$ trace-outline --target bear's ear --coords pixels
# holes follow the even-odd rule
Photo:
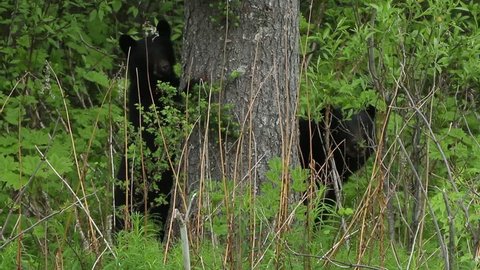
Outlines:
[[[371,105],[369,105],[366,110],[370,118],[370,120],[374,121],[376,113],[376,107],[375,107]]]
[[[164,20],[160,20],[158,23],[156,28],[158,33],[160,37],[170,38],[171,33],[171,29],[169,24],[168,22]]]
[[[126,55],[128,55],[129,49],[131,46],[132,48],[135,46],[136,42],[133,38],[128,35],[121,35],[119,39],[119,43],[122,50]]]

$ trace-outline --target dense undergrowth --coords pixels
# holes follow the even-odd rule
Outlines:
[[[203,191],[208,200],[203,211],[205,227],[201,238],[194,238],[190,244],[193,269],[223,269],[229,255],[235,262],[230,268],[267,269],[281,266],[287,269],[316,269],[327,264],[332,268],[354,266],[372,269],[471,269],[478,267],[480,206],[478,194],[480,167],[480,117],[478,108],[480,97],[480,31],[478,27],[480,5],[473,1],[329,1],[313,1],[302,7],[301,32],[302,79],[299,102],[299,115],[309,115],[319,120],[319,110],[327,105],[342,107],[347,114],[369,105],[378,107],[376,156],[345,185],[343,203],[341,209],[326,209],[331,217],[319,225],[312,225],[313,218],[321,209],[308,207],[299,201],[292,202],[287,210],[292,217],[287,230],[278,237],[275,221],[279,206],[281,160],[271,160],[269,172],[260,196],[251,197],[248,188],[208,181]],[[110,224],[113,178],[123,148],[125,78],[122,55],[117,42],[120,32],[141,36],[140,30],[145,21],[164,16],[171,22],[178,57],[180,52],[183,15],[181,1],[145,1],[139,6],[131,6],[125,1],[66,2],[20,1],[0,3],[0,30],[4,38],[0,42],[0,268],[87,269],[179,269],[183,264],[180,244],[169,242],[168,248],[155,237],[156,227],[136,217],[133,232],[123,232],[112,242]],[[208,108],[208,101],[193,97],[192,109],[187,116],[174,111],[164,111],[166,137],[185,136]],[[234,213],[236,228],[227,229],[223,197],[235,191],[236,195]],[[299,193],[306,189],[307,172],[291,165],[292,191]],[[236,245],[239,254],[226,254],[226,245]],[[181,154],[180,138],[169,147]],[[227,5],[217,5],[218,14],[229,13]],[[178,121],[186,129],[178,133]]]

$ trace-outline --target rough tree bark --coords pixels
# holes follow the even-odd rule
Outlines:
[[[298,4],[296,0],[276,0],[221,1],[235,6],[224,17],[224,9],[218,7],[218,1],[192,0],[185,2],[185,27],[182,60],[183,58],[184,82],[191,78],[203,78],[222,87],[220,93],[213,97],[212,102],[234,105],[231,113],[240,126],[239,137],[232,138],[218,132],[208,133],[205,126],[195,129],[188,142],[183,165],[186,170],[187,177],[184,203],[188,203],[193,192],[198,191],[194,205],[200,206],[203,200],[201,191],[205,181],[234,181],[236,185],[249,187],[247,191],[255,196],[260,194],[259,185],[264,180],[268,162],[272,157],[281,157],[285,165],[298,163],[295,116],[299,71],[299,57]],[[190,223],[198,235],[202,234],[202,225],[200,219]],[[285,220],[287,213],[279,213],[279,223]],[[288,176],[284,174],[284,183],[288,190]],[[233,201],[231,197],[225,199],[227,204]],[[287,195],[281,202],[287,204]],[[231,74],[240,74],[232,79]],[[197,216],[202,213],[198,212],[192,216]]]

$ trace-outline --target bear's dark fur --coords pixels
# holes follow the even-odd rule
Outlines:
[[[137,41],[127,35],[122,35],[119,40],[120,47],[127,57],[129,78],[130,82],[128,101],[128,107],[129,113],[128,118],[137,131],[141,129],[142,139],[150,152],[155,152],[158,148],[155,142],[155,135],[146,130],[146,124],[143,116],[139,110],[139,104],[146,112],[153,103],[159,108],[161,108],[160,98],[163,90],[156,87],[158,81],[166,82],[175,87],[179,86],[179,80],[174,71],[175,59],[173,47],[170,37],[171,29],[167,21],[162,20],[157,25],[156,34]],[[170,194],[173,182],[173,173],[169,168],[162,173],[161,181],[154,181],[150,172],[145,168],[135,168],[132,173],[132,160],[128,158],[128,171],[124,155],[117,176],[122,186],[115,187],[115,206],[118,212],[115,227],[116,231],[122,230],[125,224],[123,218],[126,214],[125,204],[127,200],[127,194],[124,186],[126,182],[126,173],[128,172],[129,186],[128,203],[129,209],[145,214],[145,210],[158,221],[165,222],[167,218],[169,210]],[[162,195],[167,202],[161,205],[154,200]],[[143,158],[138,153],[136,160]],[[149,190],[144,197],[144,189]],[[142,173],[143,169],[148,171]],[[142,186],[146,182],[146,187]]]
[[[321,122],[310,121],[306,119],[300,119],[299,122],[300,159],[304,168],[310,168],[310,156],[314,162],[313,172],[318,182],[326,182],[326,190],[324,202],[331,205],[336,201],[336,197],[333,185],[332,173],[334,164],[339,176],[339,180],[343,183],[347,181],[350,176],[362,167],[373,152],[375,141],[375,127],[374,122],[376,111],[375,107],[369,106],[368,108],[352,115],[350,119],[345,119],[340,109],[333,107],[327,115],[327,110],[321,111],[324,118]]]

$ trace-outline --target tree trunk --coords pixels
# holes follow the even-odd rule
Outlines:
[[[203,231],[202,205],[209,204],[204,194],[205,185],[211,180],[218,181],[233,181],[236,188],[233,193],[225,192],[224,202],[227,213],[230,233],[235,225],[230,211],[235,208],[234,201],[235,196],[247,195],[251,198],[261,194],[260,186],[268,169],[268,161],[275,157],[280,157],[283,161],[281,209],[287,209],[289,192],[288,164],[298,164],[297,149],[297,131],[295,118],[299,71],[299,58],[298,3],[294,0],[271,1],[263,0],[233,1],[215,1],[193,0],[185,2],[185,27],[182,60],[183,58],[184,81],[188,81],[192,78],[202,78],[215,85],[220,85],[220,92],[212,97],[212,101],[233,106],[229,112],[234,121],[238,123],[237,132],[238,136],[227,135],[223,132],[218,132],[218,124],[208,124],[208,119],[201,120],[188,140],[184,160],[182,166],[186,171],[187,180],[183,200],[184,204],[189,205],[192,194],[196,192],[193,217],[189,226],[195,230],[194,238],[200,239]],[[280,211],[275,224],[283,224],[288,213]],[[228,238],[228,245],[230,249],[236,239]],[[209,115],[220,115],[223,111],[212,111]],[[220,3],[230,3],[231,6],[220,6]]]

